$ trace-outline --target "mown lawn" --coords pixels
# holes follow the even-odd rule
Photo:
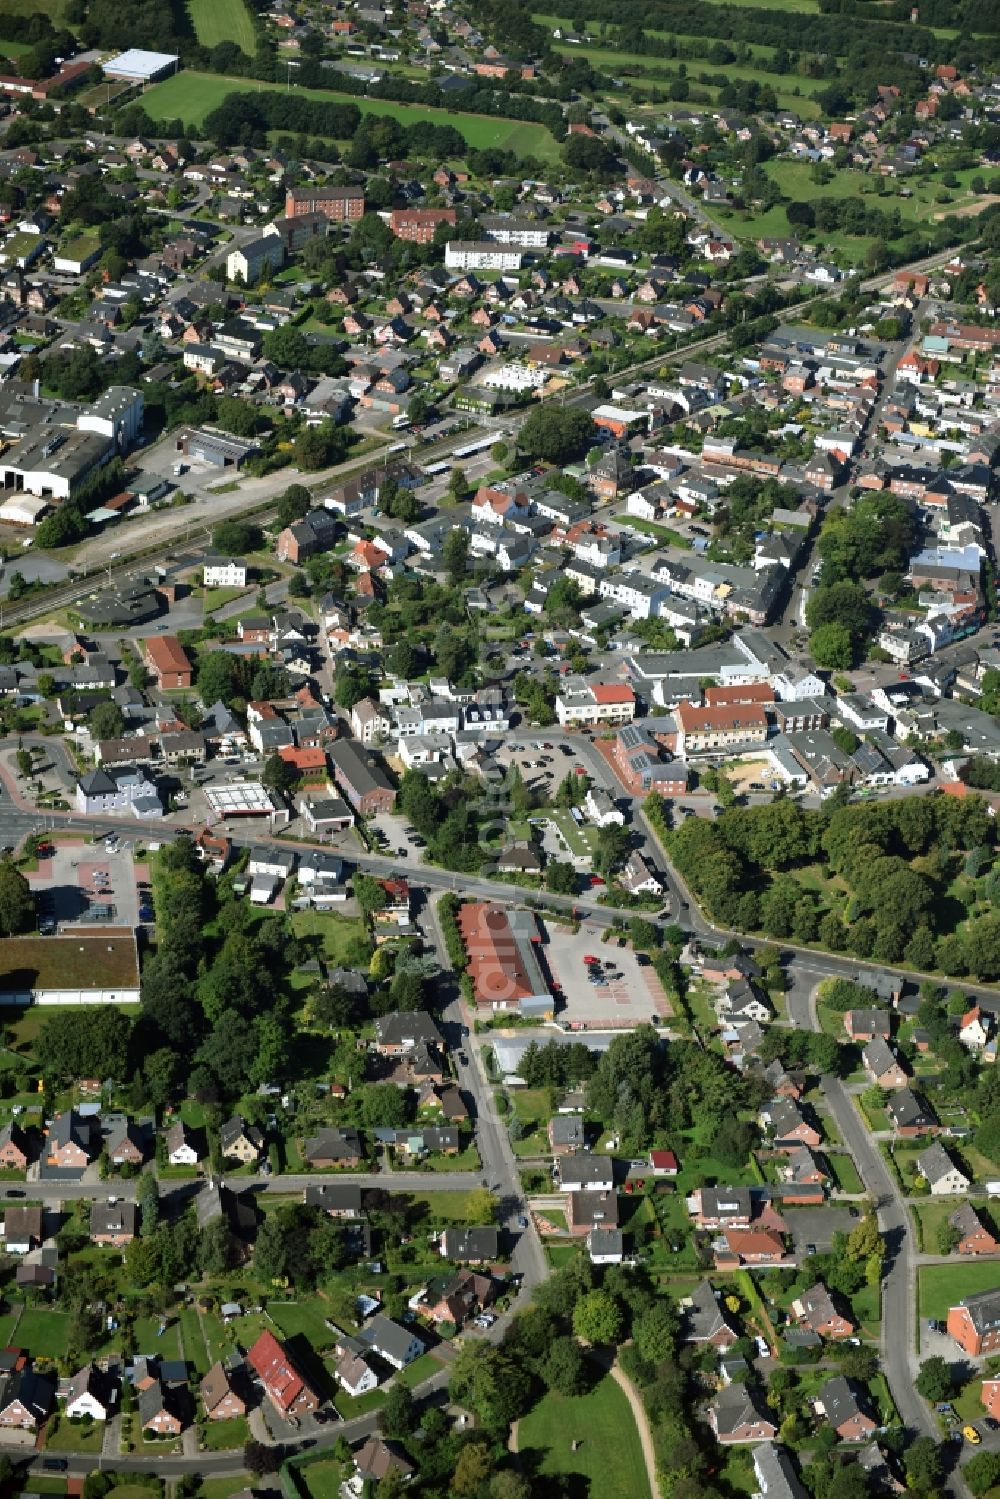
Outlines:
[[[294,1471],[299,1488],[310,1496],[310,1499],[339,1499],[344,1465],[332,1457],[308,1466],[297,1467]]]
[[[949,1308],[965,1297],[980,1292],[1000,1288],[1000,1265],[987,1263],[956,1263],[919,1267],[919,1313],[922,1318],[945,1320]]]
[[[335,1337],[325,1325],[325,1318],[331,1314],[324,1300],[308,1303],[293,1302],[285,1303],[271,1303],[268,1309],[272,1318],[286,1338],[302,1335],[316,1348],[331,1346]]]
[[[17,1343],[34,1357],[43,1356],[58,1358],[65,1356],[68,1348],[69,1315],[48,1309],[26,1309],[17,1326]]]
[[[864,1188],[852,1158],[846,1154],[828,1153],[826,1159],[841,1191],[854,1194],[863,1192]]]
[[[470,149],[497,147],[550,159],[558,155],[558,148],[550,132],[542,125],[426,107],[364,99],[361,103],[364,114],[394,117],[404,126],[417,123],[450,124],[461,133]],[[190,70],[184,70],[148,89],[143,96],[143,105],[155,120],[181,118],[189,128],[198,129],[209,113],[220,105],[231,93],[271,90],[285,91],[286,83],[275,84]],[[323,102],[360,103],[355,97],[334,91],[296,87],[296,95]]]
[[[586,1396],[566,1397],[550,1391],[518,1425],[519,1452],[539,1455],[539,1475],[580,1481],[581,1490],[596,1495],[614,1495],[616,1499],[649,1499],[650,1491],[641,1445],[627,1399],[610,1375],[605,1375]]]
[[[246,1417],[238,1417],[233,1419],[209,1421],[205,1424],[203,1441],[207,1451],[221,1451],[242,1448],[249,1436],[249,1427]]]
[[[94,1421],[86,1425],[81,1422],[72,1422],[64,1417],[60,1421],[57,1431],[46,1433],[45,1448],[48,1452],[85,1453],[99,1453],[102,1449],[104,1430],[104,1422]]]

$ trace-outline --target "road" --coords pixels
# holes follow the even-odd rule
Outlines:
[[[914,1236],[908,1210],[889,1166],[863,1123],[852,1098],[840,1080],[830,1074],[821,1077],[821,1088],[843,1142],[851,1153],[868,1194],[877,1206],[878,1223],[887,1249],[882,1283],[881,1362],[901,1419],[910,1432],[939,1439],[940,1433],[927,1405],[914,1389],[917,1367],[917,1298]],[[816,985],[826,973],[825,966],[809,971],[800,970],[786,998],[790,1023],[800,1029],[820,1031],[815,1002]]]

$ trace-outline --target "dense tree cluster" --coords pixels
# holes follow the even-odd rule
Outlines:
[[[188,840],[177,840],[158,851],[152,870],[157,913],[158,947],[143,967],[141,1009],[132,1043],[140,1060],[136,1088],[146,1100],[160,1106],[182,1086],[207,1101],[233,1099],[249,1086],[289,1075],[294,1055],[289,1006],[282,993],[282,977],[298,957],[299,948],[284,915],[270,915],[258,924],[246,903],[233,894],[231,880],[216,881],[206,873]]]
[[[691,818],[669,835],[672,855],[681,872],[719,920],[743,930],[762,929],[775,938],[822,942],[827,947],[890,963],[904,960],[916,967],[988,979],[1000,975],[1000,918],[991,911],[975,915],[954,931],[955,909],[944,897],[964,853],[994,846],[993,824],[981,799],[911,797],[884,804],[833,805],[811,811],[782,798],[760,808],[729,808],[714,822]],[[817,862],[847,890],[843,901],[832,894],[827,905],[794,878],[794,870]]]

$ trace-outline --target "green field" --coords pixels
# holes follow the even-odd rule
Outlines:
[[[44,1356],[59,1358],[65,1356],[68,1346],[70,1317],[66,1314],[47,1309],[26,1309],[17,1325],[17,1345],[29,1351],[33,1357]]]
[[[7,15],[14,15],[30,17],[41,14],[47,15],[57,29],[65,24],[64,14],[67,7],[67,0],[0,0],[0,35],[2,35],[2,16]]]
[[[364,113],[393,116],[404,126],[421,122],[452,125],[462,134],[470,148],[497,147],[551,159],[558,155],[558,148],[550,132],[543,125],[384,101],[362,100],[334,91],[298,88],[295,92],[308,98],[326,102],[361,103]],[[264,89],[282,91],[287,86],[193,71],[183,71],[147,90],[143,97],[143,106],[154,120],[180,118],[189,129],[198,130],[208,114],[233,92],[255,92]]]
[[[343,1477],[344,1465],[336,1459],[328,1458],[314,1464],[293,1469],[300,1491],[307,1493],[311,1499],[339,1499]]]
[[[188,11],[199,43],[206,48],[212,48],[224,41],[233,41],[248,57],[256,54],[256,36],[249,12],[243,0],[188,0]]]
[[[616,1499],[649,1499],[650,1490],[640,1441],[626,1396],[610,1376],[606,1374],[587,1395],[567,1398],[550,1391],[518,1425],[518,1447],[521,1454],[532,1453],[540,1458],[538,1473],[544,1475],[583,1479],[592,1495],[613,1494]],[[571,1450],[574,1440],[579,1444],[575,1453]]]
[[[949,1308],[965,1297],[980,1292],[1000,1288],[1000,1265],[985,1263],[956,1263],[921,1267],[919,1271],[919,1313],[922,1318],[945,1319]]]

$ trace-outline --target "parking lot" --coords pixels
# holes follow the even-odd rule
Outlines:
[[[854,1208],[826,1206],[826,1207],[785,1209],[782,1215],[793,1238],[796,1255],[803,1256],[814,1251],[821,1253],[829,1252],[835,1232],[849,1233],[856,1223],[858,1214]]]
[[[369,828],[377,835],[375,840],[377,851],[389,858],[399,858],[404,867],[407,863],[416,864],[422,856],[424,841],[414,830],[403,815],[392,813],[380,813],[370,819]]]
[[[503,746],[496,755],[497,762],[504,770],[515,765],[527,787],[538,792],[546,801],[551,799],[561,781],[579,763],[569,746],[562,746],[549,742],[536,745]]]
[[[48,920],[54,922],[57,929],[69,926],[103,923],[134,928],[138,923],[137,870],[133,863],[130,843],[121,841],[113,852],[103,844],[74,843],[52,844],[52,854],[39,858],[39,870],[28,875],[29,882],[38,899],[40,927]]]
[[[554,982],[558,986],[564,1006],[557,1011],[557,1021],[570,1028],[630,1028],[670,1013],[652,966],[640,966],[637,955],[628,949],[601,943],[599,930],[586,924],[575,934],[556,924],[541,923],[546,934],[542,954]],[[586,956],[599,959],[602,982],[592,983],[588,979],[588,970],[597,966],[585,963]]]

